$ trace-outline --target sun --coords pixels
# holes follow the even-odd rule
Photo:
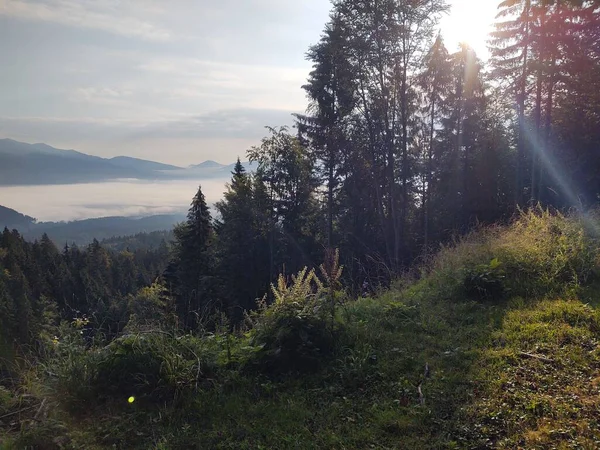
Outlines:
[[[486,59],[488,54],[487,47],[487,42],[495,17],[499,0],[450,0],[451,9],[450,14],[442,18],[440,25],[441,31],[449,51],[454,53],[460,43],[465,43],[474,49],[479,58]]]

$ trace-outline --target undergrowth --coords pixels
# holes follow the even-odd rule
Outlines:
[[[595,308],[600,294],[598,242],[580,219],[539,210],[522,213],[510,226],[481,229],[445,248],[422,267],[418,279],[404,282],[375,298],[347,299],[340,289],[336,254],[319,274],[305,269],[289,284],[282,278],[273,288],[276,301],[248,317],[249,328],[230,333],[226,327],[209,334],[183,335],[167,330],[132,331],[105,345],[84,343],[74,324],[65,324],[49,348],[46,361],[23,372],[20,390],[0,389],[0,441],[2,448],[138,448],[173,449],[202,448],[260,449],[283,448],[381,449],[450,448],[600,448],[597,408],[600,383],[600,316]],[[12,421],[23,397],[32,405],[33,416]]]

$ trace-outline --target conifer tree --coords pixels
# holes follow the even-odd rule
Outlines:
[[[502,81],[506,94],[514,98],[516,107],[517,139],[517,150],[515,182],[515,204],[522,204],[524,197],[524,174],[526,150],[526,110],[532,71],[532,48],[534,29],[534,17],[532,3],[537,0],[503,0],[499,5],[498,21],[495,25],[496,29],[491,35],[491,62],[493,69],[493,77]]]
[[[316,181],[313,162],[298,138],[289,133],[287,127],[273,128],[268,127],[271,135],[263,139],[261,145],[248,150],[249,160],[258,162],[258,173],[266,187],[269,199],[270,239],[269,248],[272,256],[271,273],[273,277],[275,266],[279,266],[277,272],[281,272],[284,268],[291,273],[295,272],[316,260],[318,249],[314,227],[318,207],[315,198]],[[284,258],[278,262],[275,258],[276,244],[283,252]],[[276,242],[275,238],[279,235],[283,238]]]
[[[444,44],[442,37],[439,34],[424,60],[424,69],[418,79],[424,106],[422,111],[424,126],[426,130],[426,152],[422,166],[424,173],[422,198],[423,210],[423,244],[426,250],[429,245],[431,206],[431,199],[433,191],[433,185],[436,178],[434,167],[437,135],[440,124],[448,110],[447,100],[450,93],[452,78],[452,72],[450,56]]]
[[[268,270],[264,260],[260,261],[261,250],[260,246],[264,244],[260,230],[257,226],[256,216],[259,211],[254,203],[252,180],[238,158],[223,200],[216,203],[216,208],[220,215],[216,225],[218,245],[219,275],[223,282],[224,292],[228,300],[228,306],[231,316],[238,322],[243,316],[243,311],[253,309],[255,305],[255,300],[265,294],[265,287],[268,283]]]
[[[175,291],[177,311],[185,328],[190,329],[197,327],[207,320],[217,306],[217,289],[214,269],[213,229],[211,216],[200,186],[189,208],[186,222],[176,226],[174,230],[175,238],[174,251]]]
[[[326,231],[326,245],[330,248],[337,245],[333,243],[335,206],[341,175],[340,171],[349,146],[346,136],[349,118],[356,101],[354,93],[355,74],[348,60],[348,41],[349,37],[339,16],[334,16],[327,25],[319,43],[311,47],[306,58],[314,64],[307,83],[303,87],[310,102],[306,115],[295,114],[298,123],[299,135],[305,140],[304,144],[316,162],[316,169],[319,177],[325,185],[327,226]]]

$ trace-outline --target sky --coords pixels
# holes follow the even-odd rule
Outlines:
[[[0,136],[31,143],[43,142],[58,148],[74,149],[90,154],[106,157],[125,155],[185,166],[209,159],[228,164],[241,156],[266,133],[265,126],[292,125],[291,113],[304,111],[307,103],[301,87],[310,71],[310,64],[304,58],[307,48],[318,40],[328,16],[330,3],[326,0],[7,0],[0,0]],[[440,24],[449,50],[455,49],[461,39],[469,42],[481,57],[486,58],[485,39],[495,13],[496,0],[451,0],[452,11]]]

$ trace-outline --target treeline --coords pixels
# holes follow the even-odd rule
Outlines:
[[[314,67],[305,88],[310,104],[307,114],[298,116],[299,135],[324,189],[328,241],[346,248],[346,254],[361,260],[376,253],[393,270],[404,266],[423,251],[478,222],[493,223],[532,201],[559,208],[595,203],[600,189],[598,174],[600,133],[598,124],[600,75],[599,2],[575,1],[506,0],[500,3],[496,29],[490,41],[491,60],[486,64],[464,43],[456,52],[449,52],[436,31],[437,18],[447,9],[444,0],[427,0],[416,3],[396,0],[371,1],[335,0],[330,20],[319,42],[307,54]]]
[[[490,41],[491,59],[485,64],[466,43],[449,52],[437,30],[438,19],[449,9],[444,0],[404,1],[336,0],[320,41],[306,53],[314,67],[304,88],[310,104],[305,115],[296,115],[296,131],[272,127],[260,145],[247,151],[249,159],[258,163],[257,175],[248,176],[238,164],[224,200],[217,205],[219,219],[213,226],[199,191],[186,227],[176,232],[178,247],[170,278],[183,309],[197,311],[216,301],[225,310],[248,308],[264,292],[278,273],[293,274],[302,267],[320,264],[326,249],[339,247],[348,286],[386,284],[394,275],[456,234],[464,233],[477,224],[490,224],[509,219],[520,207],[538,204],[559,209],[594,206],[600,193],[600,129],[597,125],[600,118],[600,4],[596,1],[505,0],[499,4],[497,22]]]
[[[167,249],[163,248],[174,239],[172,230],[166,230],[162,231],[140,232],[133,235],[119,236],[115,236],[103,239],[100,241],[100,245],[108,249],[115,251],[133,251],[138,249],[143,250],[160,250],[163,254],[167,252]]]
[[[141,288],[152,284],[163,272],[169,257],[167,245],[163,245],[153,251],[143,250],[112,252],[103,247],[95,240],[88,247],[66,246],[60,251],[46,234],[39,241],[28,242],[16,230],[10,231],[6,227],[0,235],[0,340],[12,347],[16,344],[24,348],[35,343],[40,336],[50,339],[60,321],[85,320],[90,334],[104,333],[109,338],[121,331],[129,319],[131,297]]]

